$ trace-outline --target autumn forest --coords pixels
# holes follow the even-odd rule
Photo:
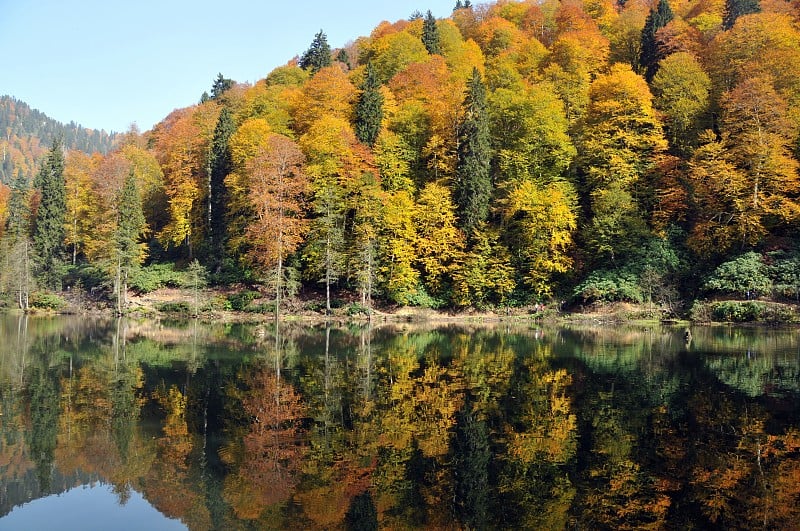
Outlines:
[[[9,306],[49,305],[67,290],[103,298],[124,314],[129,291],[144,293],[175,281],[186,287],[210,284],[259,291],[276,309],[301,293],[311,294],[327,311],[343,301],[365,310],[376,304],[455,309],[512,307],[552,301],[576,305],[620,301],[651,304],[676,314],[688,311],[692,300],[708,297],[794,301],[800,294],[800,4],[797,0],[504,0],[479,6],[459,1],[448,19],[417,12],[405,20],[379,23],[371,33],[334,50],[323,31],[309,38],[309,48],[253,85],[218,76],[196,105],[176,110],[147,132],[132,130],[109,137],[75,129],[46,137],[47,145],[32,145],[12,130],[13,120],[4,120],[2,178],[0,185],[0,286]]]

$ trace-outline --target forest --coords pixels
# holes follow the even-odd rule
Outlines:
[[[477,5],[459,1],[448,19],[416,12],[406,20],[379,23],[371,33],[333,50],[323,30],[312,37],[308,49],[251,86],[219,75],[197,104],[174,111],[149,131],[115,135],[113,150],[91,154],[68,148],[56,138],[34,172],[17,159],[9,163],[13,177],[0,186],[1,288],[11,306],[50,305],[64,289],[101,295],[125,313],[129,291],[142,293],[166,285],[229,287],[268,296],[274,309],[302,293],[311,293],[327,311],[345,301],[358,308],[405,305],[449,309],[520,307],[541,302],[580,305],[620,301],[652,305],[670,313],[686,312],[695,298],[792,300],[800,298],[800,2],[796,0],[562,0],[506,1]]]

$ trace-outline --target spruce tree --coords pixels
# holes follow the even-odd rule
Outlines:
[[[209,249],[212,266],[218,273],[222,265],[227,228],[226,223],[227,190],[224,179],[232,172],[233,166],[229,146],[229,141],[235,130],[235,125],[232,114],[227,107],[223,107],[221,111],[214,131],[209,162],[209,202],[208,207]]]
[[[640,69],[648,83],[652,80],[658,68],[658,62],[663,58],[661,52],[659,51],[656,36],[657,31],[666,26],[674,17],[673,13],[667,0],[659,0],[657,6],[650,10],[641,34],[641,48],[639,61]]]
[[[327,41],[327,37],[321,29],[316,35],[309,48],[301,57],[298,64],[303,70],[310,70],[312,74],[318,72],[319,70],[332,64],[331,55],[331,49]]]
[[[440,38],[436,20],[433,16],[430,10],[428,10],[423,22],[423,26],[422,41],[430,55],[441,54]]]
[[[61,286],[61,270],[63,263],[65,231],[64,226],[66,210],[66,196],[64,172],[64,161],[61,138],[55,140],[35,179],[35,186],[39,189],[41,197],[36,217],[33,238],[34,247],[37,260],[37,271],[45,287],[59,290]]]
[[[371,147],[374,145],[380,131],[383,114],[383,104],[384,100],[383,95],[380,91],[380,82],[378,81],[377,74],[371,62],[368,62],[366,67],[365,78],[361,86],[361,94],[356,105],[355,133],[359,141]]]
[[[723,28],[727,30],[731,29],[739,17],[744,15],[761,12],[761,8],[759,0],[726,0],[723,21]]]
[[[465,115],[459,129],[458,157],[454,187],[454,199],[456,203],[460,227],[471,236],[479,224],[487,218],[492,187],[490,177],[490,165],[491,151],[486,89],[478,69],[474,68],[471,78],[468,82],[464,105]]]
[[[6,223],[6,231],[8,235],[15,239],[25,236],[27,236],[29,227],[30,205],[30,192],[28,179],[24,175],[21,169],[18,169],[17,174],[11,185],[11,192],[8,204],[8,211]]]
[[[125,180],[122,188],[119,192],[117,198],[117,225],[113,238],[113,248],[114,288],[117,304],[117,313],[121,315],[126,305],[126,297],[128,282],[131,272],[140,265],[143,257],[143,247],[139,240],[147,230],[146,222],[142,208],[141,198],[133,171],[131,171]]]
[[[213,83],[211,92],[210,99],[219,99],[222,95],[233,87],[235,83],[234,80],[226,78],[219,72],[217,77]]]
[[[454,13],[456,11],[464,8],[464,5],[461,0],[457,0],[457,1],[454,8],[453,9]]]

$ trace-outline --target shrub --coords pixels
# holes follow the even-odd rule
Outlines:
[[[758,321],[762,319],[766,312],[766,304],[760,302],[750,301],[721,301],[712,304],[712,314],[713,320],[723,322],[749,322]]]
[[[66,302],[59,296],[55,294],[46,292],[32,292],[29,303],[32,308],[55,311],[58,311],[62,309],[66,306]]]
[[[769,293],[772,287],[772,283],[767,273],[767,268],[760,254],[753,252],[748,252],[717,267],[706,282],[704,287],[708,291],[739,295],[750,298]]]
[[[613,270],[598,270],[592,272],[584,281],[577,286],[573,292],[573,298],[580,299],[583,303],[600,302],[612,302],[623,301],[641,303],[644,299],[638,280],[635,275],[627,271]]]
[[[229,295],[228,299],[231,309],[235,311],[245,311],[250,304],[257,298],[260,297],[260,293],[252,290],[245,290]]]
[[[181,288],[187,285],[186,273],[179,271],[175,271],[174,264],[168,263],[163,264],[152,264],[133,271],[129,278],[129,288],[140,293],[148,293],[164,287]]]
[[[171,313],[190,314],[191,310],[190,305],[186,302],[166,302],[158,305],[157,308],[160,311],[166,313]]]

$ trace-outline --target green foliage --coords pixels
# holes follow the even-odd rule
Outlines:
[[[248,290],[244,290],[227,296],[231,309],[235,311],[245,311],[251,304],[254,300],[260,297],[260,293],[258,291]]]
[[[209,158],[210,177],[209,184],[209,225],[208,229],[209,243],[209,257],[216,268],[220,268],[222,263],[226,237],[226,212],[228,201],[228,197],[225,179],[233,170],[233,164],[228,143],[235,130],[235,126],[232,114],[227,107],[223,107],[221,111],[214,131]]]
[[[30,299],[30,304],[31,308],[53,311],[58,311],[63,309],[66,305],[65,300],[55,293],[45,292],[38,291],[40,292],[32,292]]]
[[[478,224],[487,218],[492,188],[490,177],[490,169],[491,149],[486,90],[478,70],[474,69],[467,86],[467,92],[464,102],[464,118],[459,127],[458,158],[454,188],[454,200],[456,204],[460,227],[469,235],[473,234]]]
[[[723,28],[727,30],[732,28],[738,18],[744,15],[761,12],[760,0],[726,0],[725,5],[723,21]]]
[[[658,68],[658,63],[662,57],[657,37],[657,32],[671,21],[674,17],[673,13],[667,0],[659,0],[658,4],[651,10],[646,20],[644,28],[642,29],[640,58],[639,63],[641,70],[643,71],[648,82],[652,80]]]
[[[185,272],[177,271],[174,264],[170,263],[158,263],[138,268],[132,272],[129,278],[129,287],[139,293],[149,293],[162,288],[181,288],[189,285]]]
[[[690,312],[690,318],[695,321],[702,322],[732,322],[736,323],[751,322],[778,324],[788,324],[800,322],[800,315],[795,308],[785,305],[756,301],[718,301],[712,302],[698,301],[693,306]]]
[[[383,108],[384,98],[380,91],[380,83],[371,61],[367,63],[364,81],[361,86],[361,93],[358,99],[355,112],[355,133],[359,141],[372,147],[377,140],[383,118]]]
[[[34,248],[37,260],[37,271],[44,286],[60,290],[63,263],[65,231],[64,226],[66,210],[66,192],[65,187],[63,150],[61,140],[57,139],[52,146],[36,177],[34,185],[39,190],[41,197],[37,212],[33,237]]]
[[[795,300],[800,302],[800,255],[796,252],[791,253],[783,251],[776,251],[767,253],[768,259],[768,274],[773,284],[773,288],[776,295]]]
[[[210,99],[219,99],[222,95],[233,87],[235,83],[234,80],[226,78],[219,72],[217,77],[214,81],[211,91]]]
[[[442,53],[441,48],[439,32],[436,20],[429,9],[423,21],[422,41],[428,52],[432,55]]]
[[[770,293],[773,284],[769,277],[767,268],[761,255],[755,252],[748,252],[720,265],[711,274],[704,286],[707,291],[727,294],[750,298]]]
[[[331,57],[331,49],[327,41],[327,37],[321,29],[315,36],[309,48],[301,57],[298,64],[302,68],[309,71],[313,74],[326,66],[330,66],[332,62]]]
[[[630,271],[624,270],[595,270],[573,290],[573,297],[585,303],[600,302],[612,302],[623,301],[640,303],[645,300],[636,275]]]
[[[186,302],[166,302],[157,305],[156,308],[159,311],[165,313],[172,313],[184,315],[188,315],[191,314],[190,304]]]

